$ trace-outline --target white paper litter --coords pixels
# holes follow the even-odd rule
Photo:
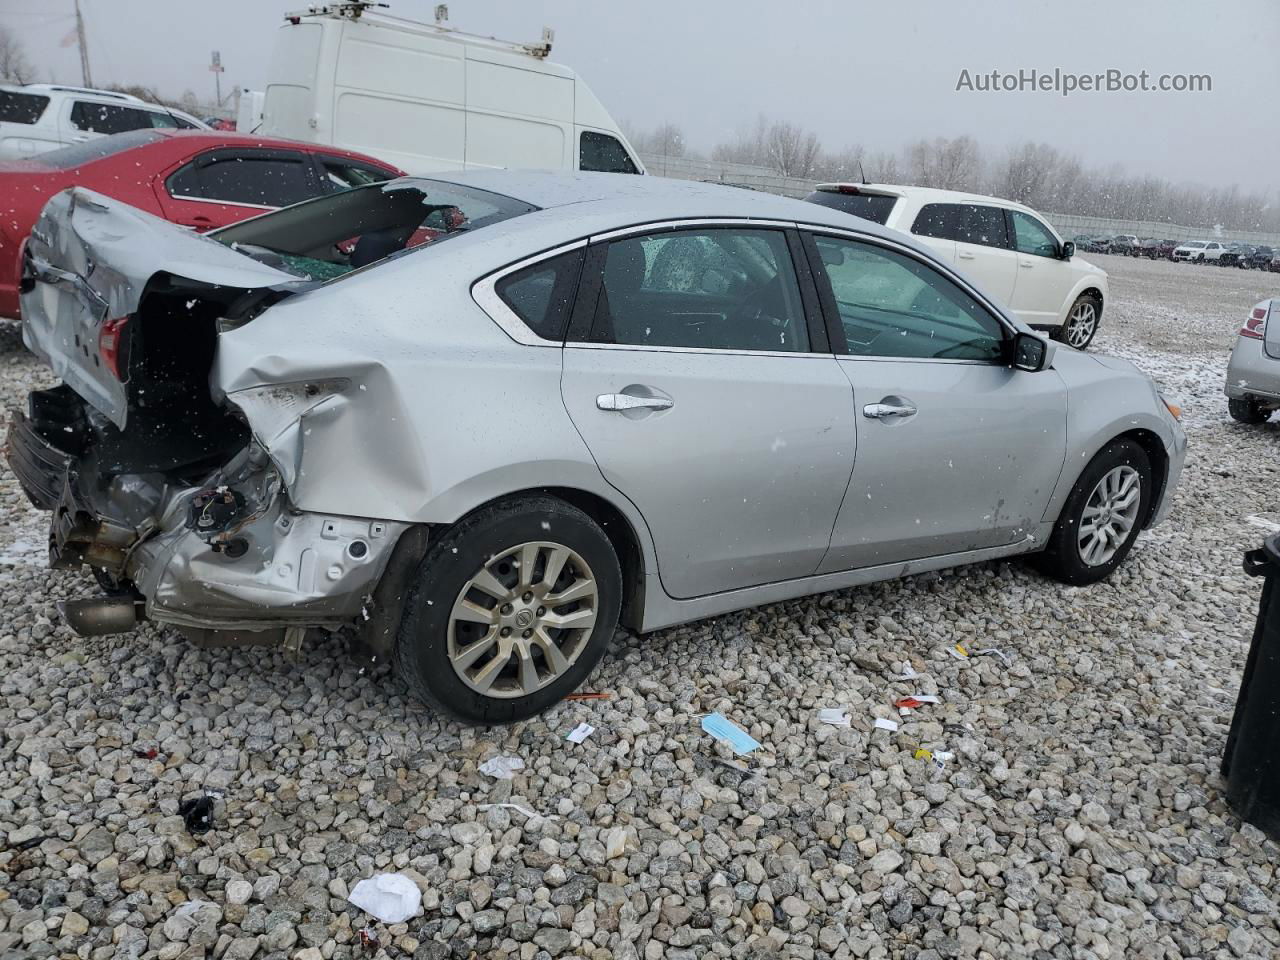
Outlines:
[[[993,655],[999,657],[1003,662],[1006,667],[1011,666],[1011,658],[1001,650],[993,648],[989,648],[981,650],[976,650],[972,652],[974,656]]]
[[[407,877],[397,873],[384,873],[359,881],[347,897],[350,902],[375,918],[386,923],[402,923],[417,914],[420,908],[422,895],[417,885]]]
[[[898,678],[900,680],[909,680],[917,678],[919,675],[910,664],[906,664],[903,671]]]
[[[509,780],[513,778],[516,772],[523,769],[525,765],[521,758],[509,756],[496,756],[480,764],[479,771],[496,779]]]
[[[890,731],[897,731],[899,726],[898,722],[882,718],[876,717],[874,725],[876,729],[882,729]]]
[[[923,703],[936,704],[940,703],[939,697],[934,695],[927,695],[918,693],[910,695],[910,697]]]
[[[566,740],[577,744],[581,744],[593,733],[595,728],[590,723],[582,722],[566,735]]]
[[[818,718],[821,723],[847,728],[851,726],[851,718],[845,708],[823,708],[819,710]]]
[[[537,813],[522,805],[508,802],[502,803],[490,803],[477,805],[476,809],[481,810],[486,810],[494,808],[503,809],[507,809],[515,811],[530,819],[539,818],[550,820],[557,820],[560,818],[554,815],[545,815]]]

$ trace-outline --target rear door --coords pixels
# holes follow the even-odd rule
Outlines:
[[[1066,394],[1060,376],[1052,370],[1029,373],[1013,369],[1005,360],[1009,331],[998,317],[959,284],[907,250],[867,239],[817,234],[807,241],[825,311],[839,321],[831,325],[840,366],[853,388],[858,438],[856,464],[833,531],[831,547],[818,572],[827,573],[1025,543],[1037,531],[1065,458]]]
[[[653,537],[662,585],[673,597],[688,598],[811,575],[826,551],[833,522],[850,475],[855,443],[850,388],[831,353],[813,307],[812,282],[792,231],[755,224],[693,224],[617,238],[592,247],[564,355],[562,389],[565,406],[607,481],[639,508]]]
[[[301,151],[254,148],[222,148],[201,153],[167,174],[156,186],[162,208],[170,221],[202,231],[228,225],[261,213],[318,196],[325,192],[310,157]]]
[[[919,242],[933,250],[944,262],[954,265],[957,257],[957,238],[960,234],[962,226],[962,211],[960,205],[951,203],[928,203],[922,206],[912,222],[907,226]]]
[[[955,266],[965,275],[977,283],[983,292],[1005,305],[1011,302],[1017,277],[1019,255],[1012,249],[1004,209],[984,204],[958,204],[959,226],[957,235]]]

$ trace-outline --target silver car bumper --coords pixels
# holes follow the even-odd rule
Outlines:
[[[1148,528],[1163,522],[1168,516],[1171,510],[1174,497],[1185,461],[1188,444],[1187,434],[1180,424],[1170,414],[1169,419],[1172,424],[1171,445],[1166,443],[1166,451],[1168,458],[1168,474],[1161,492],[1160,502],[1153,512]]]
[[[1224,393],[1231,399],[1254,397],[1280,401],[1280,360],[1267,356],[1262,340],[1242,336],[1237,338],[1228,366]]]

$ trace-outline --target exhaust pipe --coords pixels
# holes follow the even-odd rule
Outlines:
[[[131,631],[139,621],[137,606],[141,602],[131,597],[104,597],[62,601],[56,603],[59,614],[78,636],[89,637],[123,633]]]

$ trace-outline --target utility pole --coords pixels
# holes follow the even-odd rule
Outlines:
[[[80,6],[79,0],[74,0],[77,38],[80,56],[83,87],[93,87],[89,60],[85,28]]]

